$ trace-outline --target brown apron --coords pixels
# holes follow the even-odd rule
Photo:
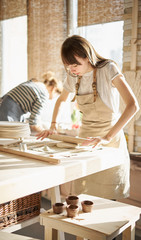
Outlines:
[[[112,140],[109,144],[103,146],[111,147],[120,148],[123,153],[125,157],[124,164],[107,170],[102,171],[80,179],[74,181],[73,186],[73,192],[76,194],[85,193],[105,198],[112,199],[117,199],[129,196],[129,177],[130,163],[129,156],[123,131],[122,129]],[[94,94],[80,95],[76,94],[77,103],[79,108],[82,113],[82,125],[80,128],[79,136],[84,138],[88,137],[105,136],[120,117],[116,114],[108,107],[105,104],[97,93],[96,88],[96,70],[94,70],[93,86]],[[76,93],[78,93],[78,87],[77,85]],[[77,80],[80,82],[80,79]]]

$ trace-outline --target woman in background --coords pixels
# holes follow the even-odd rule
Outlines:
[[[61,103],[67,99],[70,93],[75,93],[75,97],[79,108],[82,113],[82,125],[80,128],[79,136],[87,139],[82,145],[92,145],[94,149],[97,145],[103,145],[109,147],[113,147],[121,149],[124,158],[124,162],[122,165],[109,169],[75,181],[75,194],[78,194],[82,192],[109,199],[120,199],[129,195],[129,175],[130,165],[129,156],[124,135],[123,128],[139,109],[137,101],[133,93],[116,63],[112,60],[101,57],[95,50],[91,43],[82,37],[77,35],[75,35],[66,39],[62,45],[61,52],[62,61],[67,72],[67,77],[63,87],[63,91],[57,101],[55,106],[50,130],[46,130],[36,135],[42,139],[55,132],[56,126],[56,119]],[[126,105],[123,113],[121,115],[119,110],[120,96],[122,97]]]
[[[44,83],[45,84],[49,94],[49,99],[52,99],[60,95],[62,90],[61,87],[60,85],[59,87],[59,83],[58,81],[54,76],[55,74],[53,72],[49,71],[47,73],[42,76]]]
[[[49,129],[52,117],[54,107],[57,100],[60,95],[62,90],[62,86],[60,81],[58,81],[55,77],[55,73],[51,71],[46,72],[48,73],[43,74],[42,79],[44,83],[46,86],[49,96],[49,98],[45,105],[44,110],[41,114],[41,120],[42,124],[45,129]],[[60,114],[59,117],[60,119]]]
[[[41,113],[43,109],[49,98],[48,90],[48,86],[46,83],[46,81],[42,82],[37,80],[35,77],[30,80],[22,83],[17,86],[11,90],[1,98],[2,100],[0,107],[0,121],[18,121],[22,122],[27,120],[26,118],[28,113],[30,114],[28,119],[30,127],[32,132],[39,132],[43,130],[44,129],[42,126],[40,118]]]

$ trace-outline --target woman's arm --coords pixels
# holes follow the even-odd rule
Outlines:
[[[139,106],[135,96],[130,87],[125,80],[124,80],[122,75],[118,75],[112,82],[119,92],[121,97],[126,105],[125,109],[121,116],[117,122],[113,127],[108,133],[105,137],[108,140],[112,139],[122,128],[126,126],[126,125],[131,119],[139,109]]]
[[[86,140],[83,145],[93,145],[94,147],[98,144],[101,143],[105,144],[111,141],[113,137],[115,137],[118,132],[126,126],[126,125],[131,119],[139,109],[139,106],[135,96],[127,82],[125,81],[123,76],[122,75],[118,75],[117,78],[116,76],[112,82],[119,92],[122,98],[126,105],[125,109],[121,116],[117,122],[111,129],[103,138],[97,137],[93,138],[89,138],[87,142]]]
[[[55,128],[57,116],[59,111],[60,106],[63,101],[67,101],[66,100],[69,94],[69,92],[67,92],[64,88],[61,94],[57,100],[54,108],[52,120],[50,129],[49,130],[45,130],[36,135],[38,140],[40,137],[42,140],[50,134],[54,133],[52,132],[57,128]]]
[[[54,108],[52,119],[51,125],[50,129],[54,129],[56,124],[56,120],[58,115],[59,109],[62,102],[66,101],[67,98],[69,94],[69,92],[67,92],[64,88],[61,94],[57,100]]]

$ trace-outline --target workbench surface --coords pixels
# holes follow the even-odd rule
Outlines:
[[[122,154],[118,149],[114,148],[108,148],[106,147],[95,150],[92,152],[88,152],[77,154],[77,156],[62,157],[60,164],[56,165],[52,165],[48,163],[37,160],[31,159],[27,157],[23,157],[8,153],[0,152],[0,204],[12,200],[23,197],[30,194],[57,186],[64,183],[98,172],[118,165],[122,164]]]

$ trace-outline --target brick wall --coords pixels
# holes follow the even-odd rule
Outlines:
[[[1,81],[2,67],[2,35],[1,22],[0,25],[0,97],[1,95]]]
[[[133,4],[133,0],[124,0],[125,4],[124,22],[124,33],[123,50],[123,71],[130,71],[131,59],[131,49],[132,31],[132,14]],[[137,55],[136,70],[141,70],[141,1],[139,0],[138,3],[138,26],[137,33],[138,31],[137,38],[137,42],[134,44],[137,44]]]

